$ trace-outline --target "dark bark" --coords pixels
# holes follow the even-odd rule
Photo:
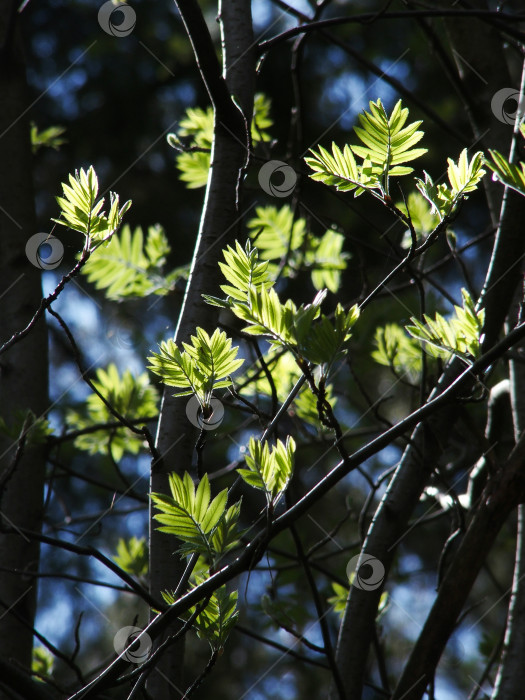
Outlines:
[[[214,137],[211,156],[211,166],[200,225],[189,279],[175,336],[176,342],[187,341],[198,325],[211,332],[217,326],[217,309],[204,304],[202,294],[219,295],[220,271],[217,263],[222,257],[221,250],[236,238],[241,214],[238,208],[238,195],[242,172],[248,157],[248,128],[253,108],[254,63],[252,45],[253,41],[250,0],[228,0],[220,9],[224,69],[221,73],[212,41],[197,3],[180,0],[177,4],[192,43],[201,73],[214,107]],[[187,398],[173,399],[171,390],[164,391],[156,446],[162,456],[162,463],[152,464],[151,492],[169,492],[167,475],[172,472],[192,471],[192,461],[197,434],[186,415]],[[175,548],[173,539],[155,530],[155,521],[151,521],[150,538],[150,588],[152,595],[159,596],[162,590],[174,590],[183,573],[184,565],[173,552]],[[148,684],[149,691],[157,699],[181,697],[171,684],[183,689],[184,640],[180,641],[167,651],[157,667],[160,672],[151,674]],[[232,100],[232,94],[244,111],[244,115]]]
[[[30,320],[42,296],[39,269],[30,263],[25,253],[26,241],[36,233],[32,176],[32,157],[26,112],[30,103],[26,88],[25,73],[20,37],[17,28],[17,3],[4,0],[0,5],[0,156],[2,167],[0,182],[0,343],[6,340]],[[3,527],[24,528],[39,531],[41,526],[45,469],[45,456],[42,447],[32,447],[23,437],[21,442],[2,436],[0,440],[0,479],[3,485],[0,504]],[[43,317],[35,326],[30,336],[23,339],[17,347],[4,355],[0,367],[0,416],[12,427],[17,419],[32,411],[38,419],[47,408],[47,334]],[[3,573],[0,579],[0,599],[29,624],[22,627],[11,612],[2,610],[0,621],[0,658],[5,661],[14,660],[26,669],[30,669],[32,649],[32,629],[35,611],[37,585],[35,576]],[[20,535],[0,533],[0,560],[3,566],[20,571],[37,571],[39,562],[39,544]]]

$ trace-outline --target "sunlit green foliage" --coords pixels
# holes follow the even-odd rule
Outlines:
[[[78,436],[75,440],[76,447],[92,454],[106,454],[109,450],[114,460],[118,462],[125,453],[137,454],[143,446],[143,439],[124,426],[106,429],[102,426],[109,423],[115,423],[117,419],[102,400],[96,393],[91,393],[85,403],[85,410],[81,413],[70,411],[67,415],[67,421],[70,427],[76,430],[84,430],[100,425],[101,429]],[[130,420],[140,419],[144,421],[156,417],[158,410],[158,395],[155,387],[151,386],[146,372],[135,378],[128,369],[121,376],[113,363],[105,369],[98,369],[93,384],[110,405],[121,415]]]
[[[212,107],[208,107],[205,111],[199,108],[187,108],[185,119],[181,120],[177,134],[168,134],[168,141],[175,149],[182,151],[176,158],[176,165],[180,172],[180,179],[186,183],[188,188],[193,189],[206,186],[210,164],[210,154],[212,145],[214,116]],[[270,100],[261,94],[255,96],[254,109],[254,115],[252,123],[251,137],[254,144],[271,139],[268,130],[273,124],[270,114]]]
[[[382,199],[389,194],[389,178],[410,174],[414,169],[403,164],[419,157],[425,153],[427,149],[413,147],[423,137],[423,132],[418,130],[421,120],[405,126],[408,115],[408,109],[402,107],[401,100],[396,104],[389,118],[380,99],[375,102],[370,102],[370,112],[365,112],[359,116],[361,126],[354,128],[356,134],[363,144],[356,146],[345,145],[342,151],[334,142],[332,146],[332,155],[320,145],[318,153],[311,149],[311,156],[304,159],[314,172],[310,177],[342,191],[354,191],[354,195],[358,196],[368,189],[373,195]],[[360,165],[356,162],[355,155],[364,160]]]
[[[320,291],[311,304],[297,306],[291,299],[282,304],[269,279],[265,263],[259,263],[257,253],[247,241],[245,251],[237,242],[235,252],[230,246],[224,253],[226,264],[221,264],[222,272],[231,284],[220,287],[230,297],[225,301],[212,297],[205,297],[208,302],[231,310],[236,316],[246,322],[244,332],[256,336],[267,336],[273,345],[289,350],[299,358],[321,366],[323,375],[327,375],[333,365],[347,350],[352,328],[359,315],[359,310],[356,304],[347,313],[339,303],[333,315],[333,320],[322,314],[320,308],[327,290]]]
[[[519,162],[518,164],[510,163],[502,154],[495,150],[489,150],[493,163],[485,159],[485,163],[493,172],[493,178],[510,187],[525,196],[525,162]],[[525,124],[521,124],[520,129],[521,134],[525,139]]]
[[[104,289],[108,299],[116,300],[136,296],[141,297],[151,294],[166,295],[173,287],[174,281],[180,277],[187,276],[187,269],[181,268],[166,276],[161,274],[167,256],[170,252],[170,247],[163,229],[159,225],[149,227],[145,242],[142,229],[138,227],[132,232],[126,224],[120,232],[111,237],[109,242],[97,248],[82,269],[82,273],[86,275],[89,282],[94,283],[97,289]]]
[[[376,350],[372,352],[373,359],[380,364],[391,368],[398,375],[409,373],[413,375],[419,374],[422,365],[421,350],[420,346],[416,339],[408,335],[403,328],[396,324],[389,324],[376,328],[375,338]]]
[[[423,343],[431,355],[448,359],[452,353],[457,355],[467,362],[470,363],[480,355],[480,339],[482,332],[484,320],[484,309],[476,310],[475,305],[470,295],[466,290],[462,288],[463,308],[455,306],[455,316],[448,321],[437,312],[434,319],[424,315],[425,325],[415,318],[411,319],[413,324],[406,327],[409,333]]]
[[[407,204],[403,201],[396,203],[396,207],[410,219],[418,241],[427,237],[436,227],[439,223],[440,219],[427,200],[420,192],[411,192],[407,198]],[[401,245],[405,248],[410,248],[412,242],[412,238],[408,228]]]
[[[158,530],[174,535],[182,542],[178,550],[182,557],[195,553],[205,555],[209,563],[212,563],[237,544],[238,536],[237,524],[240,511],[240,502],[226,509],[228,493],[226,488],[211,500],[211,491],[208,477],[205,473],[196,489],[189,474],[185,471],[183,479],[173,472],[169,476],[171,496],[155,493],[150,496],[159,513],[154,516],[161,525]],[[227,519],[225,525],[219,530],[223,519]]]
[[[347,265],[346,261],[349,255],[342,250],[344,239],[342,235],[332,230],[327,230],[323,236],[319,239],[312,236],[308,236],[308,246],[306,251],[305,260],[308,267],[312,269],[311,277],[314,287],[318,290],[326,288],[334,294],[338,292],[341,284],[341,272],[346,269]]]
[[[149,553],[145,537],[140,538],[132,537],[127,540],[120,538],[117,547],[117,554],[113,557],[118,566],[126,572],[139,577],[145,576],[148,571],[148,561]]]
[[[198,637],[209,642],[212,650],[220,652],[224,647],[228,637],[238,618],[237,602],[238,596],[237,590],[229,593],[223,585],[213,593],[204,609],[197,616],[194,624]],[[174,594],[166,591],[161,593],[166,603],[173,606],[175,599]],[[193,587],[202,584],[206,579],[197,575],[192,582]],[[188,618],[195,613],[196,605],[188,610]]]
[[[180,351],[175,341],[170,339],[161,343],[160,348],[160,353],[154,353],[148,358],[150,363],[149,368],[161,377],[164,384],[184,389],[174,395],[178,396],[195,395],[204,410],[209,406],[213,390],[229,386],[231,382],[230,376],[243,364],[244,359],[236,359],[239,347],[232,347],[232,341],[227,337],[225,332],[218,329],[210,337],[204,329],[196,328],[196,335],[191,337],[191,344],[182,342],[184,350]]]
[[[37,681],[41,677],[49,677],[52,675],[54,663],[54,658],[50,651],[43,646],[34,646],[32,654],[32,660],[31,669],[32,673],[36,675]]]
[[[354,191],[355,197],[367,191],[392,207],[389,190],[389,178],[410,174],[414,170],[403,163],[417,159],[427,151],[423,148],[412,148],[423,137],[423,132],[417,130],[420,125],[420,121],[405,126],[409,110],[401,107],[401,100],[396,104],[389,118],[380,100],[370,103],[370,111],[359,116],[361,127],[355,127],[355,132],[365,146],[345,145],[342,151],[336,144],[332,144],[332,154],[320,145],[318,153],[311,149],[311,155],[304,160],[314,172],[309,177],[342,191]],[[416,185],[422,195],[431,204],[431,214],[438,216],[440,221],[452,215],[463,198],[475,190],[485,173],[482,167],[484,163],[483,153],[477,151],[469,161],[465,148],[456,163],[449,158],[447,171],[449,183],[434,184],[432,178],[425,172],[425,181],[416,177]],[[420,232],[433,223],[427,214],[422,212],[420,203],[412,198],[415,220],[419,219]],[[399,216],[407,215],[406,205],[398,207]],[[362,165],[357,163],[355,155],[363,159]]]
[[[247,469],[242,468],[237,470],[244,481],[257,489],[264,491],[269,507],[273,507],[280,499],[286,489],[293,472],[294,456],[296,445],[292,437],[288,436],[285,444],[279,439],[271,451],[267,441],[261,442],[251,437],[249,442],[248,453],[245,458]]]
[[[57,126],[52,126],[40,131],[35,123],[31,122],[30,134],[31,144],[33,153],[37,153],[42,147],[52,148],[57,151],[61,146],[67,142],[62,136],[66,131],[65,127]]]
[[[332,607],[333,611],[337,613],[341,616],[343,615],[346,608],[347,601],[349,593],[349,587],[346,587],[336,582],[332,582],[332,587],[334,595],[327,599],[327,601]]]
[[[332,609],[342,617],[345,611],[349,592],[349,587],[346,587],[336,582],[332,582],[332,588],[335,594],[326,601],[333,606]],[[376,620],[378,620],[384,615],[389,604],[389,596],[387,591],[383,591],[380,598]],[[351,586],[355,575],[355,571],[350,580],[350,584]]]
[[[294,220],[294,215],[289,205],[285,205],[280,208],[269,206],[256,208],[256,216],[250,219],[247,223],[251,238],[258,250],[262,260],[280,260],[290,253],[300,248],[304,240],[306,229],[306,223],[304,219],[300,218]]]
[[[64,197],[55,197],[61,209],[61,218],[53,219],[56,223],[70,228],[83,234],[89,239],[100,241],[114,233],[119,228],[123,216],[132,204],[129,199],[119,210],[119,196],[110,191],[110,209],[108,214],[103,210],[105,199],[101,198],[97,200],[99,187],[98,178],[92,165],[88,170],[81,169],[73,175],[69,174],[69,184],[62,183]]]
[[[342,251],[344,236],[330,229],[320,238],[306,231],[306,219],[295,217],[288,204],[278,208],[273,206],[257,207],[256,216],[247,222],[252,242],[256,245],[261,259],[269,261],[278,261],[284,265],[282,273],[286,276],[295,274],[303,268],[311,271],[312,282],[317,291],[326,288],[336,294],[340,286],[341,271],[346,269],[346,261],[349,255]],[[274,276],[281,270],[281,265],[270,262],[268,272]]]
[[[416,183],[419,190],[432,206],[432,211],[438,214],[441,220],[453,214],[461,200],[465,198],[467,194],[476,190],[479,182],[486,172],[482,168],[484,161],[483,152],[476,152],[469,162],[466,148],[460,154],[457,165],[451,158],[447,158],[448,166],[447,172],[450,185],[443,183],[435,184],[430,176],[425,172],[425,180],[417,179]]]

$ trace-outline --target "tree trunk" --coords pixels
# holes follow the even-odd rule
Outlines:
[[[36,233],[31,152],[28,121],[24,116],[29,107],[20,37],[17,28],[17,2],[2,0],[0,4],[0,105],[0,161],[3,165],[0,180],[0,344],[27,324],[37,307],[42,295],[39,269],[28,261],[24,250],[27,240]],[[30,335],[3,356],[0,366],[0,415],[12,429],[18,420],[19,432],[29,409],[39,418],[47,408],[47,333],[44,319],[35,325]],[[38,532],[41,527],[45,470],[45,457],[42,446],[20,448],[16,439],[0,435],[0,507],[2,530],[21,527]],[[32,642],[37,589],[35,577],[27,575],[3,573],[0,579],[0,658],[28,670],[31,666]],[[39,569],[39,545],[16,533],[0,533],[0,559],[2,566],[19,571]],[[0,698],[13,697],[2,693],[0,679]]]
[[[525,507],[522,503],[518,508],[517,534],[515,564],[511,596],[509,604],[502,657],[492,695],[493,700],[520,700],[523,696],[523,689],[525,685],[525,514]],[[518,441],[525,428],[525,394],[523,390],[525,383],[525,366],[520,362],[512,358],[509,362],[510,391],[515,441]],[[519,320],[521,304],[525,287],[521,287],[517,296],[517,316]]]
[[[212,42],[196,2],[178,0],[177,4],[195,51],[197,61],[214,107],[215,119],[210,171],[190,275],[175,336],[176,343],[187,341],[198,325],[212,331],[217,324],[217,309],[204,303],[201,294],[219,295],[220,277],[218,263],[223,248],[235,239],[240,218],[238,199],[241,176],[248,154],[247,126],[250,122],[253,109],[254,58],[250,0],[228,0],[220,6],[220,14],[224,70],[221,78]],[[192,471],[192,461],[197,433],[186,416],[187,398],[172,398],[172,389],[164,390],[157,439],[157,446],[163,461],[152,466],[151,492],[169,493],[167,476],[171,472]],[[185,565],[172,553],[175,548],[173,538],[155,530],[155,521],[150,519],[150,592],[157,597],[163,589],[176,589]],[[168,650],[149,679],[148,690],[158,700],[180,698],[180,690],[184,688],[183,669],[184,643],[182,639]],[[229,96],[235,94],[236,101],[243,109],[244,117]]]

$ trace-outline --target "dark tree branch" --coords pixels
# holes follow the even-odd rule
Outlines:
[[[520,14],[511,14],[497,11],[485,10],[442,9],[438,10],[421,10],[394,12],[386,12],[382,14],[372,13],[361,14],[348,17],[337,17],[310,23],[292,28],[275,37],[259,43],[259,53],[264,54],[275,46],[301,34],[330,27],[352,23],[365,24],[371,21],[387,19],[412,19],[430,17],[452,17],[457,18],[461,17],[476,18],[487,20],[496,18],[501,21],[500,31],[523,42],[525,38],[525,34],[518,30],[513,29],[512,25],[523,21],[524,17]]]

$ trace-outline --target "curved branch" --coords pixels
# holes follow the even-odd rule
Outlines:
[[[386,12],[382,14],[372,13],[367,13],[345,17],[337,17],[297,26],[259,44],[258,51],[262,54],[268,51],[276,45],[286,41],[298,35],[328,27],[352,23],[365,24],[375,20],[392,19],[406,19],[426,17],[470,17],[491,20],[501,20],[498,24],[498,28],[503,32],[523,42],[525,38],[525,34],[518,30],[513,29],[513,24],[523,21],[523,15],[486,10],[468,10],[456,9],[452,10],[442,9],[440,10],[425,10]]]

